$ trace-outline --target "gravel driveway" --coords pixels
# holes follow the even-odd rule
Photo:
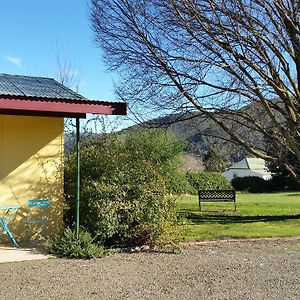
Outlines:
[[[268,240],[208,243],[197,245],[189,245],[179,254],[144,253],[122,254],[116,254],[100,259],[87,261],[81,260],[50,259],[48,260],[0,264],[0,299],[34,299],[256,299],[300,299],[300,239],[281,240]]]

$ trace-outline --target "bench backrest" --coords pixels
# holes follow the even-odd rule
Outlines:
[[[204,202],[235,202],[236,196],[235,190],[201,190],[198,192],[199,200],[199,201]]]

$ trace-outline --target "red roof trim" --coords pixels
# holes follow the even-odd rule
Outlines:
[[[44,113],[58,113],[66,116],[74,114],[76,115],[78,114],[80,115],[88,113],[94,114],[113,115],[126,115],[127,111],[127,107],[126,103],[120,103],[108,102],[85,100],[56,99],[45,98],[27,97],[18,97],[0,96],[0,114],[7,110],[14,111],[21,111],[25,113],[27,112]]]

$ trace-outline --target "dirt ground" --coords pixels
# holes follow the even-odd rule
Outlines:
[[[146,253],[116,254],[100,259],[87,261],[83,260],[48,259],[48,260],[0,264],[0,299],[113,299],[256,299],[300,299],[300,239],[282,239],[274,240],[240,241],[215,242],[186,246],[180,254]]]

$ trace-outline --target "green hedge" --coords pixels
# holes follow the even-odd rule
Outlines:
[[[267,181],[262,178],[254,176],[247,176],[245,177],[237,177],[233,179],[232,179],[231,183],[235,190],[240,191],[247,191],[251,193],[260,193],[267,192],[271,190],[271,187],[268,181]]]
[[[187,173],[186,176],[188,181],[193,188],[195,194],[199,190],[219,190],[232,189],[232,186],[230,182],[223,174],[214,172],[204,172],[202,173]]]

